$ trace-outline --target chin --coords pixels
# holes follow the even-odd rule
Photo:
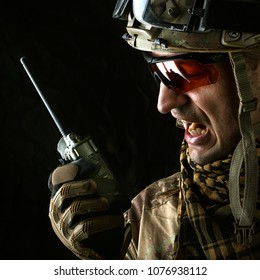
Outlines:
[[[233,152],[234,149],[230,149],[226,150],[222,149],[218,149],[218,151],[215,150],[215,151],[210,150],[206,151],[200,151],[190,150],[190,157],[192,161],[200,165],[204,165],[218,160],[227,158],[229,154]]]
[[[189,152],[191,160],[196,163],[200,165],[204,165],[218,160],[225,159],[231,154],[233,153],[241,137],[240,135],[233,135],[233,138],[229,137],[234,141],[227,143],[225,143],[216,141],[215,144],[210,147],[207,148],[205,145],[205,147],[199,146],[201,147],[197,147],[190,145],[189,146]]]
[[[193,162],[198,164],[200,165],[204,165],[212,162],[216,160],[217,159],[212,158],[214,157],[210,157],[199,155],[200,156],[196,155],[190,154],[190,157]]]

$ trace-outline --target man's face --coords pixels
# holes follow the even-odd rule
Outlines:
[[[173,87],[167,87],[161,82],[157,106],[160,113],[166,113],[170,112],[172,116],[182,121],[185,127],[185,139],[188,144],[191,159],[197,163],[201,164],[205,164],[221,158],[225,158],[229,153],[233,151],[241,136],[240,135],[237,117],[239,103],[233,74],[229,60],[222,62],[213,64],[217,71],[217,79],[214,83],[198,87],[184,92]],[[154,55],[160,56],[158,53]]]

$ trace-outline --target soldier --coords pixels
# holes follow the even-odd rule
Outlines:
[[[185,130],[180,155],[180,172],[153,183],[142,191],[133,199],[129,208],[123,214],[122,199],[114,189],[115,199],[109,200],[100,193],[99,189],[106,185],[106,178],[101,183],[87,178],[87,171],[78,175],[80,170],[87,170],[82,163],[73,163],[57,167],[50,177],[49,186],[52,192],[49,215],[55,232],[65,245],[80,258],[89,259],[260,259],[260,204],[259,197],[260,111],[257,107],[257,99],[260,95],[260,29],[256,19],[260,11],[260,1],[200,0],[118,0],[112,17],[127,21],[127,32],[123,37],[130,46],[142,51],[152,73],[160,85],[158,100],[158,111],[164,114],[169,113],[177,120],[177,124]],[[75,190],[81,188],[81,194],[77,195]]]

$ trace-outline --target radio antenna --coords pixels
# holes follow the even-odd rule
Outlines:
[[[27,66],[25,60],[26,62],[26,57],[21,57],[20,60],[21,63],[30,79],[36,90],[42,100],[44,104],[51,116],[53,120],[61,134],[64,138],[65,139],[66,139],[66,135],[64,130],[62,126],[57,117],[49,105],[47,101],[42,92],[38,86],[36,82],[32,76]]]

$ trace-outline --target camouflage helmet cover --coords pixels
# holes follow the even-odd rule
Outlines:
[[[113,14],[113,18],[127,19],[127,35],[124,37],[128,44],[135,48],[146,51],[151,51],[158,50],[168,52],[225,52],[246,50],[258,47],[260,40],[260,27],[258,23],[258,15],[260,12],[260,0],[131,0],[118,0]]]

